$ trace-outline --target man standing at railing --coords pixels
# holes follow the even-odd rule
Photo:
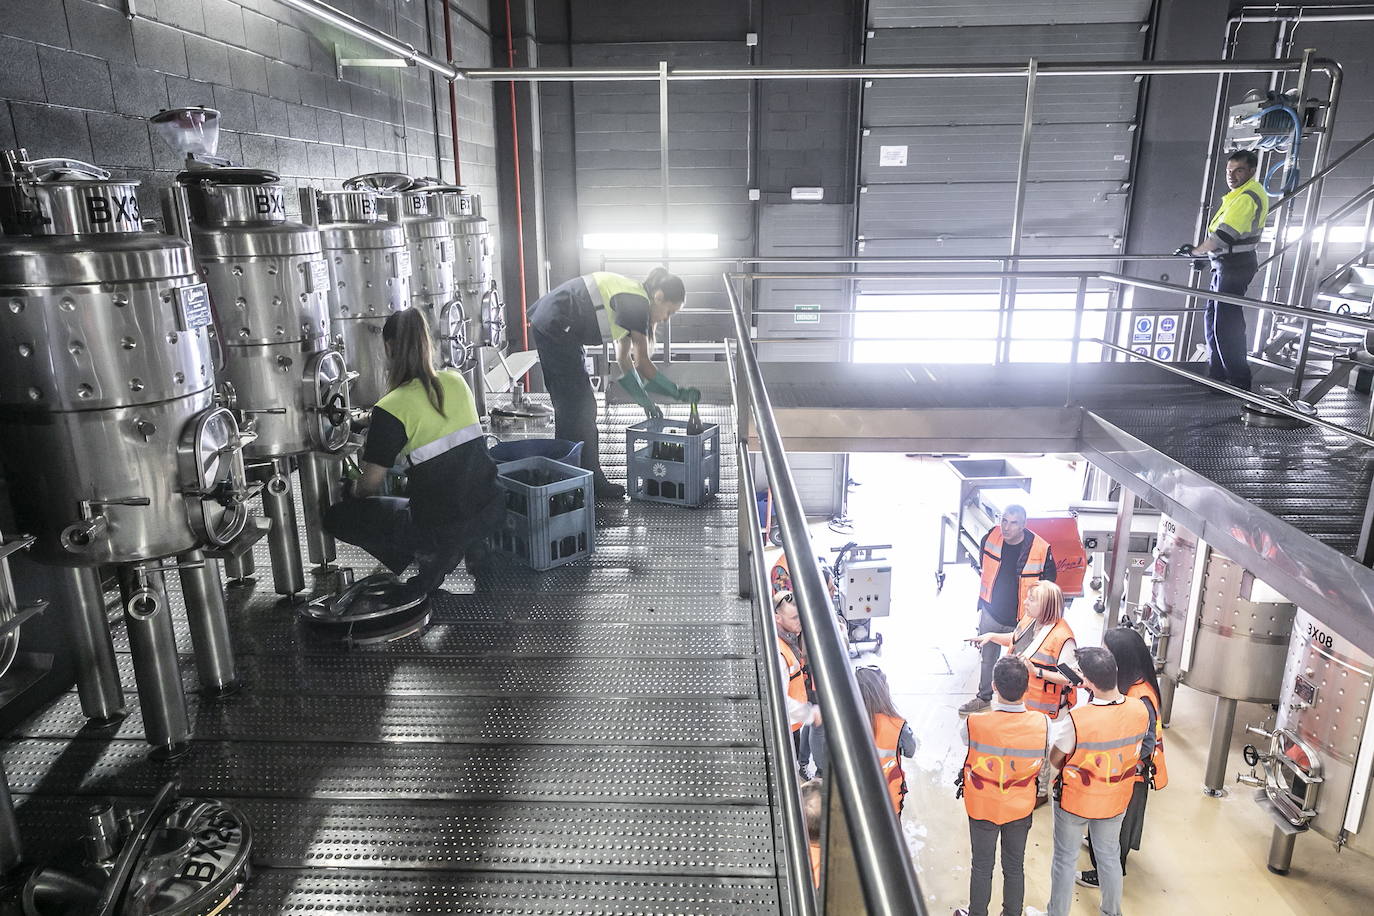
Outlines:
[[[1227,184],[1229,188],[1208,227],[1208,235],[1200,245],[1182,245],[1174,253],[1185,257],[1209,256],[1212,268],[1211,291],[1244,297],[1258,269],[1257,249],[1269,212],[1268,193],[1255,176],[1259,159],[1253,151],[1241,150],[1233,153],[1227,160]],[[1248,390],[1251,386],[1245,313],[1243,306],[1209,300],[1205,312],[1205,330],[1209,353],[1209,377]]]

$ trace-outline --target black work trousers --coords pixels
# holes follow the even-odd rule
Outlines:
[[[490,503],[442,528],[428,529],[416,525],[410,513],[410,499],[382,496],[346,499],[328,507],[323,520],[325,530],[337,539],[362,548],[398,576],[414,561],[419,563],[418,575],[423,579],[434,580],[431,587],[436,587],[476,543],[496,533],[502,522],[505,510],[504,492],[498,490]]]
[[[1209,377],[1248,390],[1251,386],[1252,377],[1248,361],[1248,346],[1245,310],[1242,306],[1209,300],[1206,306],[1204,323],[1209,353]],[[1252,251],[1213,259],[1210,289],[1215,292],[1238,296],[1244,296],[1258,269],[1257,257]]]
[[[583,346],[572,338],[548,335],[536,327],[531,327],[531,333],[538,354],[546,388],[550,396],[555,413],[554,431],[557,438],[574,442],[582,442],[581,467],[594,472],[598,478],[604,477],[599,460],[599,435],[597,421],[597,402],[583,359]]]
[[[1024,856],[1032,815],[1001,825],[969,817],[972,858],[970,877],[970,916],[988,916],[992,893],[993,875],[998,843],[1000,839],[1002,857],[1003,895],[1001,913],[1005,916],[1022,916],[1024,900]]]

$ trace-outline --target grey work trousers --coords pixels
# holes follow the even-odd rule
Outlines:
[[[1123,873],[1119,847],[1121,827],[1126,812],[1111,818],[1097,819],[1083,818],[1065,811],[1056,802],[1054,808],[1054,833],[1049,916],[1069,916],[1075,884],[1078,856],[1086,829],[1095,850],[1100,891],[1100,916],[1121,916]]]
[[[991,701],[993,693],[992,681],[994,668],[1003,651],[1003,647],[990,641],[982,647],[982,662],[977,696],[987,701]],[[1002,623],[985,610],[981,610],[978,632],[979,636],[989,633],[1010,633],[1015,629],[1015,625],[1006,625]]]
[[[972,855],[969,916],[988,916],[990,902],[997,845],[1000,836],[1002,851],[1003,897],[1001,916],[1021,916],[1024,897],[1024,855],[1033,816],[1029,815],[1024,818],[1001,825],[985,820],[969,818]]]

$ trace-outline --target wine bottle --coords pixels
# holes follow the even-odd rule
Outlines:
[[[692,400],[690,407],[690,411],[686,429],[687,435],[692,436],[699,435],[704,432],[704,424],[700,417],[698,409],[698,401]]]

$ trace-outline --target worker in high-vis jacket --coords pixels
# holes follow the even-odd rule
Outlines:
[[[993,874],[999,840],[1002,852],[1003,893],[1000,914],[1021,914],[1024,900],[1024,854],[1037,800],[1037,786],[1052,747],[1050,723],[1045,714],[1028,709],[1023,700],[1029,681],[1028,669],[1015,658],[1007,657],[996,662],[993,674],[994,697],[991,709],[968,716],[959,731],[968,751],[957,783],[968,814],[972,855],[969,906],[955,911],[956,916],[988,916],[992,894]]]
[[[475,577],[486,572],[490,551],[485,539],[496,532],[504,518],[504,495],[496,483],[497,469],[489,454],[472,392],[459,371],[434,369],[429,330],[421,310],[406,310],[389,315],[381,331],[388,363],[389,390],[374,406],[360,460],[361,474],[344,500],[328,508],[323,521],[325,530],[336,538],[363,548],[398,576],[414,561],[418,571],[404,586],[403,598],[423,598],[439,587],[461,561]],[[386,472],[402,460],[407,474],[407,497],[382,496]]]
[[[1093,698],[1055,723],[1050,765],[1060,768],[1054,814],[1053,858],[1048,916],[1069,916],[1078,871],[1076,866],[1086,829],[1096,856],[1101,916],[1121,916],[1123,874],[1119,848],[1121,827],[1139,777],[1149,769],[1155,742],[1154,710],[1144,701],[1119,692],[1117,664],[1111,652],[1099,646],[1080,649],[1077,661]],[[1027,916],[1043,916],[1042,912],[1028,906]]]
[[[978,604],[979,617],[978,636],[1011,633],[1026,612],[1026,599],[1032,586],[1041,579],[1053,582],[1057,577],[1057,570],[1049,543],[1026,528],[1027,514],[1024,507],[1012,503],[1004,509],[998,524],[986,534],[980,544],[981,583]],[[963,716],[988,708],[992,695],[992,673],[1002,648],[992,641],[981,641],[982,663],[977,695],[958,709]]]
[[[616,273],[594,272],[570,280],[536,300],[529,317],[532,336],[555,413],[555,435],[560,439],[582,442],[581,467],[593,471],[596,496],[603,498],[623,498],[625,488],[608,480],[600,466],[596,400],[583,357],[583,347],[614,343],[621,374],[619,383],[651,418],[663,415],[651,399],[650,392],[682,401],[699,400],[699,391],[680,388],[651,362],[654,329],[678,311],[686,298],[683,280],[658,266],[642,283]]]
[[[1253,151],[1239,150],[1228,157],[1226,179],[1229,189],[1209,224],[1207,237],[1198,245],[1183,245],[1174,253],[1186,257],[1208,256],[1212,267],[1211,291],[1244,297],[1258,269],[1257,249],[1269,214],[1269,196],[1262,183],[1255,178],[1259,158]],[[1205,330],[1209,353],[1208,375],[1212,378],[1248,390],[1253,379],[1249,365],[1245,308],[1236,304],[1208,300],[1205,313]]]
[[[773,594],[774,616],[780,668],[785,681],[785,706],[796,751],[800,749],[800,733],[803,726],[820,724],[819,708],[811,699],[799,612],[792,591],[785,590]]]

